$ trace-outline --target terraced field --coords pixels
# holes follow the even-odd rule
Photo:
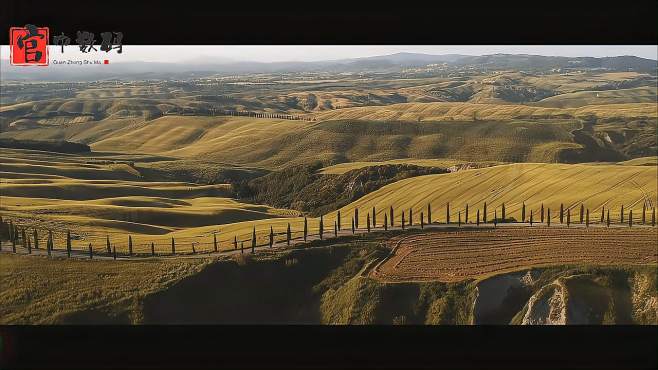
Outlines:
[[[452,282],[468,279],[479,279],[507,272],[542,266],[567,265],[658,265],[658,258],[656,230],[652,228],[625,228],[543,227],[525,228],[505,226],[487,230],[477,229],[443,232],[431,232],[395,237],[389,241],[389,247],[393,249],[393,255],[370,272],[373,277],[383,281],[399,282],[408,281],[435,281]]]

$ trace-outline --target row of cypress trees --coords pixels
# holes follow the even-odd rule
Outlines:
[[[16,246],[21,245],[32,254],[32,248],[39,249],[39,236],[36,227],[32,231],[32,236],[28,237],[28,232],[25,228],[21,228],[12,221],[5,223],[0,216],[0,225],[11,243],[13,252],[16,252]],[[498,215],[498,208],[494,208],[494,220],[488,220],[488,205],[484,202],[482,215],[477,208],[475,224],[494,222],[492,223],[520,222],[534,224],[535,220],[534,210],[530,210],[529,217],[527,212],[525,203],[522,203],[520,221],[507,218],[506,207],[503,202],[500,207],[500,219]],[[558,219],[560,223],[568,226],[572,223],[571,216],[571,207],[564,208],[564,204],[560,204]],[[422,229],[427,224],[433,224],[438,223],[433,220],[431,204],[427,204],[427,213],[420,211],[420,225]],[[395,226],[395,216],[394,207],[390,206],[388,212],[385,212],[382,226],[385,230]],[[372,206],[372,213],[366,213],[366,227],[367,233],[378,226],[376,208]],[[578,223],[590,226],[590,211],[581,203],[578,214]],[[408,209],[408,217],[404,210],[401,214],[401,229],[414,225],[414,218],[413,209]],[[551,225],[551,209],[541,204],[539,215],[539,222]],[[619,223],[627,223],[631,228],[634,223],[633,211],[629,209],[627,219],[622,204],[620,212]],[[610,215],[610,209],[603,206],[599,219],[600,224],[604,223],[609,227],[612,222]],[[351,230],[353,235],[359,228],[359,209],[355,208],[351,223]],[[462,210],[459,210],[457,224],[470,223],[469,214],[469,205],[465,204],[464,217],[462,221]],[[338,209],[334,225],[334,237],[342,230],[342,213]],[[50,230],[46,240],[46,248],[49,256],[55,248],[53,234]],[[117,259],[116,246],[111,245],[109,235],[106,239],[106,253]],[[72,249],[71,233],[67,230],[66,237],[66,248],[67,256],[71,257]],[[318,232],[320,240],[324,240],[324,216],[320,216]],[[308,220],[305,216],[303,227],[303,240],[307,242],[309,234]],[[257,245],[256,229],[254,225],[251,241],[251,249],[253,253]],[[647,208],[644,204],[639,221],[643,224],[647,224]],[[286,244],[290,246],[292,238],[291,226],[289,222],[286,231]],[[450,203],[446,203],[446,224],[451,224],[451,211]],[[269,239],[269,247],[273,247],[275,240],[275,234],[272,226],[270,226]],[[128,235],[128,256],[133,256],[133,245],[132,236]],[[656,209],[651,207],[651,225],[656,227]],[[217,233],[213,233],[213,248],[216,253],[219,248]],[[171,241],[171,254],[176,255],[176,242],[172,236]],[[151,241],[150,248],[151,255],[155,256],[155,244]],[[89,258],[93,258],[93,250],[91,242],[88,247]],[[234,236],[234,250],[238,248],[237,236]],[[196,253],[195,242],[192,242],[192,253]],[[241,241],[240,251],[244,252],[244,241]],[[0,242],[0,250],[3,248]]]
[[[508,219],[506,209],[505,202],[500,205],[500,219],[498,216],[498,208],[494,209],[494,220],[489,220],[487,216],[489,214],[487,202],[484,202],[482,215],[477,208],[475,223],[479,225],[481,220],[482,223],[502,223],[509,222],[536,223],[534,216],[534,210],[530,210],[528,215],[525,203],[522,203],[520,221],[513,219]],[[564,204],[560,204],[559,220],[562,225],[564,223],[571,224],[571,208],[565,208]],[[427,204],[427,220],[423,212],[420,213],[421,228],[426,224],[431,224],[439,223],[432,220],[432,211],[431,204]],[[401,227],[409,226],[413,226],[414,222],[413,209],[408,209],[408,219],[404,211],[401,214]],[[551,219],[550,212],[550,208],[545,208],[542,202],[539,214],[541,224],[546,221],[550,226]],[[579,213],[579,224],[585,223],[589,224],[589,217],[590,211],[581,203]],[[388,214],[384,213],[385,219],[384,227],[393,227],[395,216],[393,206],[390,206]],[[619,223],[629,222],[632,227],[633,222],[633,214],[631,209],[628,214],[628,219],[625,219],[624,206],[621,205]],[[605,223],[609,225],[612,222],[609,215],[610,211],[603,206],[601,212],[600,223]],[[451,212],[450,203],[446,203],[446,212],[445,219],[447,224],[453,223],[451,219]],[[644,203],[641,215],[641,224],[648,224],[647,212],[647,208]],[[470,223],[469,212],[469,205],[465,204],[463,223]],[[655,207],[651,207],[651,225],[656,226],[656,212]],[[359,210],[355,207],[353,222],[358,230],[358,218]],[[376,219],[375,206],[372,209],[372,227],[376,227]],[[337,214],[338,226],[338,230],[341,230],[341,215],[339,210]],[[462,223],[462,211],[458,210],[458,224]],[[368,213],[366,218],[369,227],[371,213]]]

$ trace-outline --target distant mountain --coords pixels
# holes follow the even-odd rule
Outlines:
[[[555,68],[589,69],[603,68],[615,71],[629,71],[656,73],[658,61],[632,56],[624,56],[597,58],[591,57],[568,57],[513,54],[498,54],[479,56],[470,56],[454,54],[442,55],[434,55],[415,53],[399,53],[390,55],[312,62],[238,62],[227,60],[211,60],[207,62],[171,63],[137,62],[114,63],[107,65],[99,65],[77,66],[52,64],[46,68],[17,67],[9,65],[8,60],[0,60],[0,72],[4,80],[84,81],[110,79],[166,79],[171,78],[180,79],[218,75],[229,75],[255,73],[322,72],[338,73],[343,72],[398,72],[405,68],[425,66],[429,64],[444,63],[456,67],[473,67],[492,69],[543,70]]]
[[[456,59],[453,64],[462,65],[484,66],[494,69],[538,69],[561,68],[581,68],[585,69],[600,68],[604,68],[619,71],[633,70],[639,72],[655,72],[658,67],[658,62],[655,60],[647,59],[634,56],[622,56],[597,58],[593,57],[570,57],[529,55],[521,54],[492,54],[494,55],[474,56],[468,56]]]

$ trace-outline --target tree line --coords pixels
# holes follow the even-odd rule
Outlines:
[[[446,202],[444,223],[433,217],[431,204],[427,203],[427,208],[419,212],[415,221],[413,209],[398,211],[391,205],[383,215],[383,220],[378,223],[378,215],[374,206],[366,212],[365,225],[359,223],[363,217],[359,217],[359,208],[354,208],[347,226],[353,235],[359,230],[369,232],[378,227],[385,231],[396,226],[396,217],[399,221],[399,227],[403,230],[418,225],[422,230],[427,225],[455,225],[460,228],[462,224],[473,224],[477,226],[491,224],[496,225],[506,223],[523,223],[533,225],[539,223],[550,227],[553,219],[568,227],[572,224],[582,224],[588,227],[595,221],[609,228],[611,224],[627,224],[629,228],[636,224],[656,226],[656,207],[648,209],[645,203],[640,214],[633,216],[633,209],[628,209],[626,213],[622,204],[617,220],[612,220],[610,213],[610,208],[602,207],[600,212],[595,215],[582,204],[575,211],[572,219],[572,207],[566,207],[561,203],[559,209],[554,210],[541,204],[537,215],[533,209],[528,210],[523,202],[517,218],[508,217],[505,202],[493,209],[493,218],[488,218],[491,214],[489,205],[484,201],[482,208],[475,209],[475,215],[468,204],[458,211],[456,220],[451,217],[451,204]],[[266,244],[258,243],[256,226],[252,228],[251,238],[238,240],[238,236],[234,235],[231,248],[244,254],[245,242],[250,242],[247,247],[254,253],[256,248],[266,246],[272,247],[275,243],[284,241],[276,238],[284,235],[286,245],[290,246],[293,241],[298,239],[307,242],[310,236],[317,235],[321,241],[325,238],[325,234],[333,232],[333,237],[338,237],[338,233],[344,229],[344,219],[339,209],[332,225],[327,228],[324,214],[318,218],[318,234],[309,234],[309,225],[308,218],[304,216],[302,229],[293,232],[291,223],[287,223],[286,232],[274,232],[273,226],[268,227]],[[12,252],[16,253],[18,245],[22,246],[30,255],[33,249],[39,250],[44,247],[39,239],[44,239],[46,251],[49,257],[56,248],[52,230],[40,231],[36,228],[29,228],[15,224],[12,220],[4,221],[0,215],[0,251],[6,248],[2,240],[9,241]],[[87,254],[91,260],[96,253],[111,257],[156,256],[164,253],[156,253],[155,243],[146,244],[148,253],[135,253],[132,236],[128,235],[124,251],[117,251],[117,244],[107,235],[102,252],[95,251],[91,243],[84,249],[76,249],[75,254]],[[217,232],[212,232],[212,241],[195,241],[190,242],[192,254],[204,252],[219,252],[220,248]],[[68,258],[73,252],[71,231],[67,229],[64,246]],[[177,249],[177,240],[172,236],[166,254],[174,255],[181,254]],[[209,245],[213,247],[202,252],[196,249],[202,245]],[[302,234],[296,238],[293,234]]]
[[[246,111],[229,110],[214,108],[208,108],[204,109],[192,109],[172,110],[165,113],[165,115],[197,115],[220,116],[250,117],[253,118],[262,118],[277,119],[292,120],[315,121],[315,119],[311,117],[297,115],[277,113]]]

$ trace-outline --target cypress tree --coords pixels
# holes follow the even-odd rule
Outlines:
[[[109,236],[108,234],[106,237],[106,249],[108,254],[111,254],[111,248]]]
[[[367,217],[367,231],[369,234],[370,230],[370,215],[368,212]]]
[[[586,227],[589,227],[589,223],[590,219],[589,214],[589,209],[587,209],[586,212]]]
[[[487,224],[487,203],[485,202],[484,201],[483,217],[482,216],[483,223]]]
[[[321,214],[320,218],[319,227],[319,235],[321,241],[323,238],[323,231],[324,225],[323,221],[323,217]]]
[[[621,223],[623,224],[624,222],[624,206],[622,205],[621,207],[620,222]]]
[[[12,239],[11,237],[12,245],[12,252],[15,253],[16,253],[16,237],[14,231],[12,231]]]
[[[353,235],[355,232],[355,224],[354,219],[352,216],[351,223],[351,229]]]
[[[128,245],[129,251],[129,256],[131,256],[133,251],[133,247],[132,240],[131,236],[129,235]]]
[[[610,225],[610,212],[608,208],[607,213],[607,215],[606,224],[608,228]]]
[[[269,238],[269,247],[271,248],[273,247],[274,239],[273,227],[271,225],[271,228]]]
[[[29,238],[27,238],[27,244],[28,254],[31,254],[32,253],[32,249],[31,242]],[[25,231],[23,231],[24,233],[25,235]]]
[[[497,209],[494,209],[494,217],[493,222],[495,228],[497,225]]]
[[[476,215],[476,225],[479,226],[480,222],[480,212],[478,208]]]
[[[376,228],[376,210],[374,206],[372,208],[372,227],[375,228]]]
[[[48,237],[46,245],[47,251],[48,256],[51,256],[52,246],[53,248],[52,232],[50,232]]]
[[[341,228],[341,214],[340,210],[338,210],[337,215],[337,228],[340,232]]]
[[[386,232],[388,228],[388,222],[387,215],[388,214],[384,213],[384,228]]]
[[[533,226],[533,211],[531,208],[530,219],[530,226]]]
[[[401,225],[403,231],[405,228],[405,215],[404,217],[405,213],[403,212],[402,211],[402,214]]]
[[[524,223],[526,222],[526,211],[525,204],[523,201],[522,206],[522,211],[521,222]]]
[[[652,227],[655,227],[656,223],[656,214],[655,207],[653,207],[652,210],[652,223],[651,221]]]
[[[92,245],[93,244],[89,243],[88,248],[89,255],[89,259],[93,259],[93,252]]]
[[[461,227],[461,211],[458,211],[458,227]]]
[[[196,254],[196,250],[195,248],[196,242],[192,242],[191,245],[193,255],[194,254]]]
[[[551,227],[550,226],[551,222],[551,217],[550,208],[548,208],[547,211],[547,226]]]
[[[392,206],[390,206],[390,226],[393,227],[394,225],[394,211]]]
[[[216,252],[218,251],[218,247],[216,235],[216,232],[213,232],[213,243],[214,251]]]
[[[244,254],[244,241],[242,241],[241,240],[240,245],[241,254]]]
[[[602,206],[601,212],[600,223],[602,224],[604,223],[605,207],[606,206]]]
[[[237,236],[234,235],[234,250],[237,250]]]
[[[579,216],[579,223],[581,224],[583,223],[584,213],[584,205],[581,203],[580,211]]]
[[[337,237],[338,230],[337,227],[337,221],[335,221],[334,226],[334,236]]]
[[[420,217],[421,229],[424,229],[424,215],[422,211],[420,214]]]
[[[561,225],[563,223],[564,215],[564,210],[562,202],[560,205],[560,221]]]
[[[468,224],[469,222],[469,208],[468,204],[466,204],[465,211],[465,221],[464,219],[465,224]]]
[[[502,202],[501,213],[502,222],[505,222],[506,218],[506,210],[504,202],[503,204]]]
[[[290,224],[289,222],[287,226],[286,237],[286,241],[288,246],[290,245],[291,237],[291,229]]]
[[[429,203],[428,203],[427,208],[427,224],[430,225],[432,224],[431,204]]]
[[[252,254],[254,253],[256,245],[256,235],[255,226],[253,227],[252,236],[252,240],[251,244],[252,248]]]
[[[541,223],[544,223],[545,218],[544,217],[544,206],[542,202],[541,206],[540,215],[540,219]]]
[[[355,208],[354,213],[354,218],[355,228],[358,229],[359,227],[359,221],[358,208]]]
[[[413,224],[413,215],[411,207],[409,210],[409,226],[412,226]]]
[[[446,224],[450,224],[450,211],[449,202],[447,202],[446,205]]]
[[[154,256],[155,256],[154,242],[151,242],[151,255]]]
[[[632,209],[630,210],[629,211],[629,227],[632,227],[633,221]]]
[[[38,235],[36,227],[33,231],[34,243],[34,247],[35,249],[39,249],[39,242]]]
[[[173,236],[171,239],[171,245],[172,255],[175,255],[176,251],[175,250],[175,241]]]
[[[642,216],[642,223],[643,225],[646,224],[646,203],[643,203]]]
[[[113,246],[113,259],[115,260],[117,259],[116,246]]]
[[[304,219],[304,222],[303,235],[305,243],[307,241],[308,229],[308,224],[306,216]]]
[[[567,208],[567,226],[571,225],[570,224],[570,208]]]
[[[66,243],[67,256],[70,257],[71,253],[71,240],[70,231],[67,230],[67,245]]]

